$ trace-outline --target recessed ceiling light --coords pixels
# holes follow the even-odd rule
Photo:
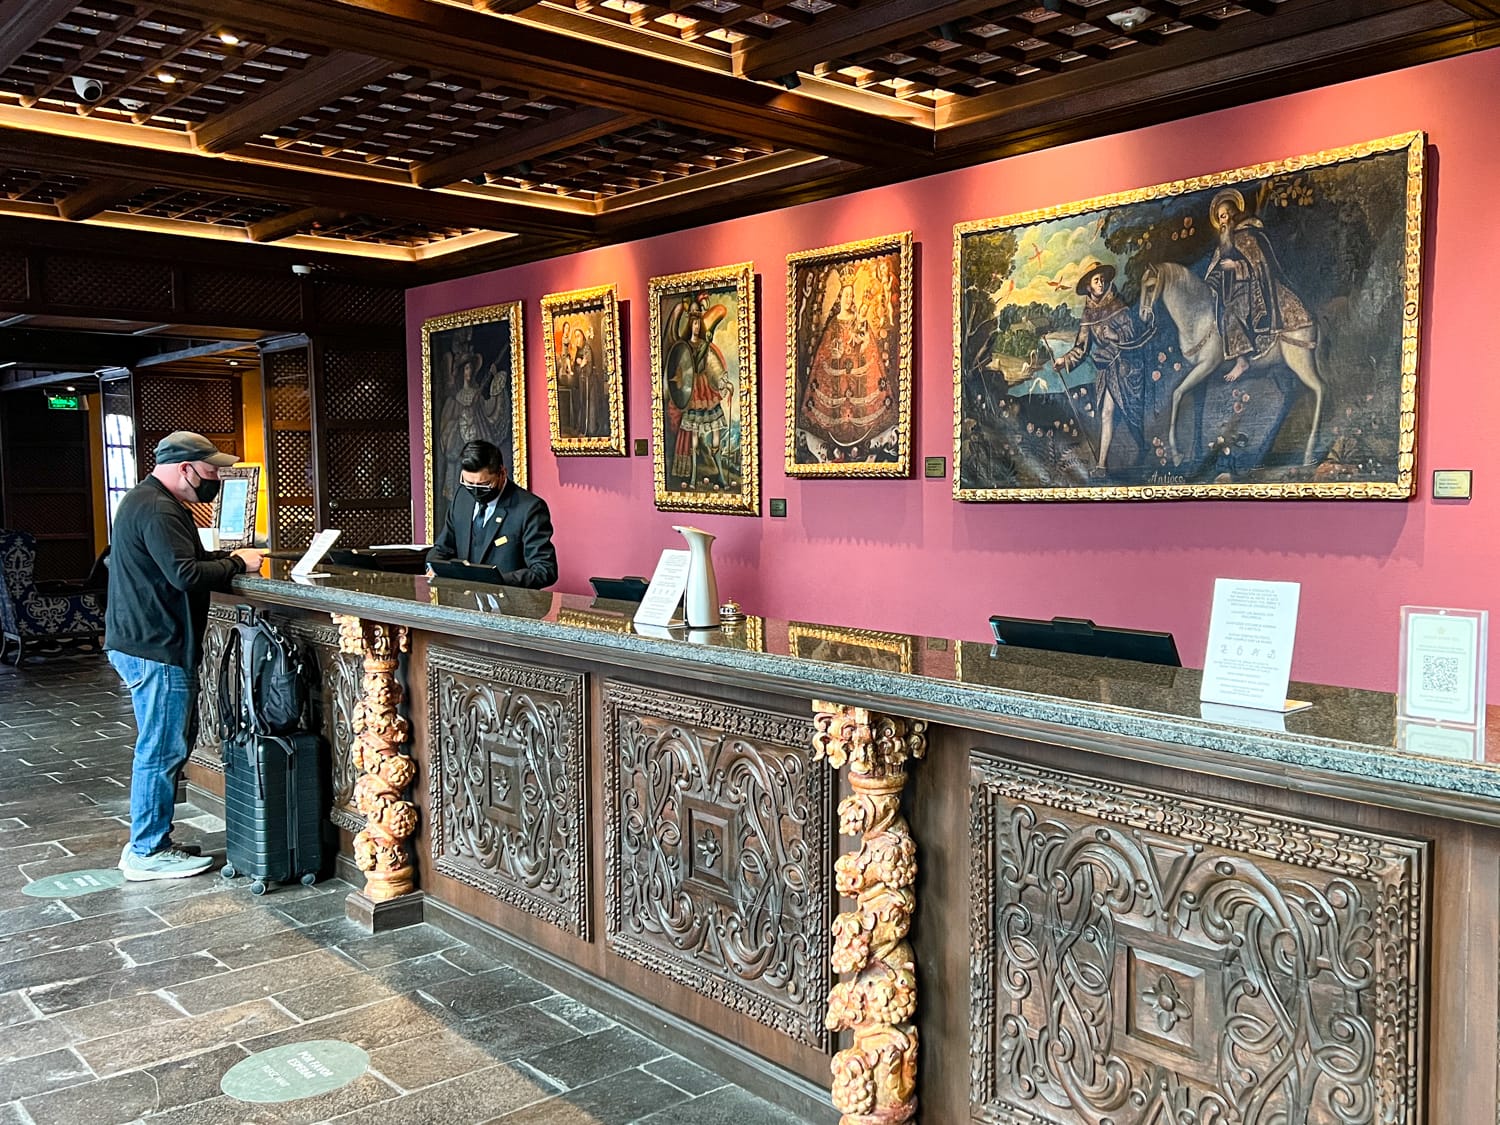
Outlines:
[[[168,71],[163,70],[157,72],[155,76],[158,81],[169,85],[174,83],[178,80],[175,75]]]
[[[227,361],[230,366],[237,366],[239,361],[234,359],[230,359]]]
[[[228,46],[235,46],[239,45],[241,41],[239,37],[230,31],[225,30],[220,32],[218,35],[219,40],[224,44]]]
[[[76,386],[70,385],[65,388],[69,392],[73,392],[76,390]]]

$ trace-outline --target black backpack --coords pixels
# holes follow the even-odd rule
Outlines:
[[[241,733],[281,736],[303,729],[309,694],[307,664],[297,645],[270,620],[249,606],[238,606],[236,623],[231,627],[219,669],[218,700],[221,740],[226,743]]]

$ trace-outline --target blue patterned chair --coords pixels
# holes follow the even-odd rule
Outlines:
[[[27,641],[85,638],[100,644],[104,628],[104,598],[97,592],[73,592],[64,587],[40,590],[33,575],[36,552],[35,538],[29,533],[0,528],[0,635],[0,662],[4,659],[13,641],[16,647],[15,663],[20,664]]]

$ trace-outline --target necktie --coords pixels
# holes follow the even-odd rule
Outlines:
[[[485,552],[484,532],[486,521],[485,515],[488,505],[476,503],[471,538],[470,561],[476,563],[482,562]]]

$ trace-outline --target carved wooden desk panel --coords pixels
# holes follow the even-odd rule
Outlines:
[[[911,717],[928,743],[899,801],[917,856],[911,929],[901,948],[915,969],[915,1097],[895,1120],[1096,1125],[1499,1125],[1500,786],[1449,767],[1429,792],[1415,768],[1365,737],[1348,752],[1328,734],[1381,698],[1327,688],[1307,735],[1226,734],[1185,716],[1182,735],[1164,704],[1195,706],[1195,681],[1142,688],[1140,717],[1113,702],[1071,727],[1050,686],[1006,715],[1008,683],[973,685],[972,669],[869,674],[795,656],[782,622],[714,643],[750,645],[745,656],[580,627],[588,600],[518,591],[519,615],[452,614],[390,597],[352,607],[411,630],[404,674],[420,824],[415,853],[428,919],[475,940],[489,935],[535,955],[536,972],[564,969],[591,1002],[702,1038],[704,1060],[763,1093],[782,1082],[804,1121],[829,1123],[829,1063],[859,1037],[827,1029],[837,953],[829,926],[842,909],[857,929],[865,897],[840,900],[833,807],[852,779],[813,760],[814,699]],[[254,594],[309,642],[323,676],[319,708],[339,775],[360,668],[339,663],[326,614],[345,594],[259,581]],[[212,790],[215,778],[194,757],[193,782]]]

